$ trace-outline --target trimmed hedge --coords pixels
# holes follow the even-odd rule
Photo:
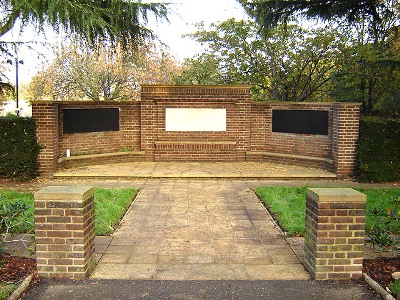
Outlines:
[[[357,160],[354,175],[356,179],[366,182],[387,182],[400,180],[400,120],[371,117],[360,119],[360,134],[357,151]]]
[[[12,116],[0,117],[0,178],[8,178],[22,180],[28,180],[34,178],[39,175],[39,167],[37,157],[40,151],[40,147],[36,139],[36,128],[34,120],[31,118],[24,118],[10,115]]]

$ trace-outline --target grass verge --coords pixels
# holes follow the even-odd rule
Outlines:
[[[95,189],[94,202],[95,200],[95,235],[107,235],[113,232],[133,200],[137,194],[137,190],[132,188],[127,188],[125,189]]]
[[[0,283],[0,300],[7,300],[11,295],[18,287],[18,285],[16,284]]]
[[[137,193],[137,190],[133,188],[117,189],[104,189],[96,188],[94,196],[95,206],[95,235],[107,235],[113,232]],[[7,190],[0,190],[0,196],[3,200],[0,201],[6,201],[11,203],[20,201],[29,206],[28,210],[22,213],[29,217],[23,226],[18,225],[17,224],[13,233],[22,233],[33,232],[34,222],[33,218],[34,208],[34,198],[32,193],[23,193]],[[19,219],[15,219],[15,224],[20,223]],[[0,211],[0,215],[4,212]],[[2,209],[0,204],[0,209]]]
[[[399,298],[396,299],[399,299],[400,297],[400,280],[398,280],[394,281],[394,282],[390,284],[389,288],[392,293]]]
[[[304,235],[305,217],[305,207],[307,188],[309,187],[261,187],[256,188],[256,192],[260,198],[264,203],[272,215],[277,221],[279,225],[289,236]],[[374,220],[369,212],[373,208],[382,208],[385,212],[390,206],[388,199],[397,195],[400,195],[400,189],[355,189],[367,195],[366,230],[369,230],[373,224]]]

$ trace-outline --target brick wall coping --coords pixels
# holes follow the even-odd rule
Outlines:
[[[163,94],[187,95],[246,95],[250,96],[250,90],[253,86],[233,85],[213,85],[209,86],[195,85],[142,85],[141,95],[156,94],[158,95]]]
[[[89,186],[50,186],[42,189],[34,193],[35,200],[40,200],[63,201],[70,201],[72,202],[77,201],[82,202],[82,199],[86,199],[93,195],[94,192],[94,188]]]
[[[366,202],[367,197],[366,195],[351,188],[308,188],[307,195],[316,201],[321,202]]]
[[[253,106],[254,105],[262,105],[260,106],[267,105],[278,105],[290,106],[288,105],[297,106],[301,106],[305,105],[310,106],[308,105],[319,106],[325,106],[330,107],[334,105],[338,105],[343,107],[350,106],[359,106],[363,105],[361,103],[353,102],[288,102],[279,102],[259,101],[252,101]]]
[[[63,106],[76,105],[137,105],[141,103],[141,100],[135,101],[74,101],[56,101],[38,100],[34,100],[31,104],[58,104]],[[351,102],[279,102],[257,101],[250,101],[254,105],[258,105],[263,106],[268,105],[283,105],[302,106],[306,105],[325,106],[330,107],[334,105],[338,105],[343,107],[350,106],[361,106],[361,103]],[[218,89],[242,89],[244,86],[210,86]],[[201,88],[209,89],[208,85],[204,87],[199,86]],[[173,86],[182,88],[186,86],[184,86]],[[164,86],[154,86],[156,87],[160,87],[164,88]],[[166,89],[172,86],[166,86],[165,86]],[[181,92],[177,93],[181,95]],[[204,102],[204,99],[200,100]],[[196,88],[197,86],[192,86]],[[153,93],[158,93],[157,91]]]
[[[58,104],[62,106],[77,105],[136,105],[140,104],[140,101],[111,101],[100,101],[84,100],[64,101],[57,101],[39,100],[35,100],[31,102],[33,103],[31,104]]]

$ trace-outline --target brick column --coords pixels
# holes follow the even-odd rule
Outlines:
[[[47,101],[32,102],[32,116],[35,121],[36,125],[37,137],[39,145],[43,148],[38,156],[39,168],[41,175],[48,176],[52,176],[57,168],[57,161],[59,154],[59,122],[58,103]]]
[[[366,195],[349,188],[313,188],[308,190],[306,206],[305,237],[305,266],[313,277],[317,280],[344,280],[362,278],[363,249],[364,245]]]
[[[142,96],[140,112],[141,120],[141,150],[145,152],[145,159],[148,161],[155,161],[155,141],[157,130],[158,121],[157,110],[157,106],[153,99],[149,96],[142,92]]]
[[[332,126],[333,130],[332,135],[332,157],[334,161],[334,167],[338,177],[349,177],[351,174],[355,165],[357,141],[358,141],[359,133],[360,104],[354,103],[335,103],[333,109],[333,122]]]
[[[237,118],[238,124],[239,124],[237,140],[237,161],[241,162],[246,160],[246,152],[250,150],[251,140],[251,120],[252,116],[251,113],[252,105],[250,101],[251,99],[250,92],[248,92],[249,98],[242,99],[236,103],[238,106],[239,110]]]
[[[43,189],[35,193],[35,238],[38,271],[39,275],[44,277],[74,279],[82,280],[88,276],[93,263],[95,250],[94,245],[94,201],[93,199],[94,189],[90,187],[52,186]]]

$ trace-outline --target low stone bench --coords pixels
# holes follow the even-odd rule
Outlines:
[[[68,157],[62,157],[58,159],[58,167],[63,169],[80,166],[84,166],[97,164],[101,164],[123,162],[139,161],[144,160],[145,151],[128,151],[126,152],[118,152],[98,154],[84,155],[80,155]]]
[[[155,161],[181,161],[183,160],[188,161],[237,161],[236,147],[237,143],[230,141],[155,141]]]
[[[246,161],[270,161],[280,163],[287,163],[309,167],[312,166],[324,168],[328,170],[334,170],[333,162],[334,163],[333,159],[327,158],[308,156],[289,154],[277,153],[273,152],[257,151],[246,151]]]

